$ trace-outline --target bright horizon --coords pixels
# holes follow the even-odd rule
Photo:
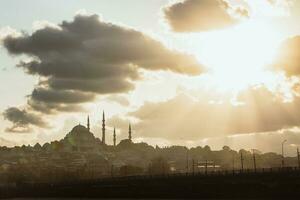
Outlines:
[[[1,94],[0,109],[2,115],[0,119],[0,145],[12,146],[26,144],[43,143],[63,138],[77,123],[85,124],[88,114],[91,120],[91,130],[97,137],[101,137],[101,113],[105,110],[107,121],[107,141],[112,142],[112,129],[116,127],[119,140],[127,138],[128,122],[132,124],[135,141],[164,146],[175,145],[200,146],[208,145],[215,149],[221,149],[225,144],[235,149],[258,149],[264,152],[271,151],[280,152],[280,143],[287,138],[287,154],[294,156],[296,147],[300,145],[300,60],[300,27],[297,23],[300,19],[300,4],[295,0],[191,0],[179,1],[159,0],[151,2],[146,0],[108,1],[43,1],[30,0],[25,3],[14,0],[4,2],[0,9],[0,65],[0,90]]]

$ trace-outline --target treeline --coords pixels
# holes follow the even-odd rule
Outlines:
[[[8,183],[29,182],[61,182],[81,180],[96,179],[104,177],[165,174],[178,173],[199,173],[207,171],[238,170],[245,169],[278,168],[282,167],[282,156],[275,153],[262,153],[257,150],[249,151],[243,149],[238,151],[232,150],[229,146],[224,146],[221,150],[213,151],[209,146],[189,148],[182,146],[174,146],[161,148],[157,146],[153,147],[145,143],[127,143],[116,147],[110,146],[102,147],[94,151],[78,152],[80,151],[68,152],[63,150],[63,148],[44,148],[39,145],[32,147],[25,146],[12,148],[0,147],[0,184]],[[298,167],[298,161],[297,157],[287,157],[283,159],[285,167]],[[55,142],[53,146],[57,146]]]

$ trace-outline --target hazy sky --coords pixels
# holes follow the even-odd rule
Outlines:
[[[300,93],[299,89],[300,61],[300,28],[298,24],[300,7],[299,2],[295,0],[190,0],[180,1],[158,0],[80,0],[50,0],[6,1],[1,0],[0,15],[0,90],[1,94],[0,109],[2,113],[0,121],[0,145],[32,144],[36,142],[42,143],[61,138],[75,125],[79,123],[85,124],[87,115],[91,116],[92,130],[98,137],[101,133],[101,112],[105,109],[108,126],[108,141],[110,141],[112,127],[116,126],[119,139],[126,138],[129,120],[133,125],[135,141],[144,141],[154,144],[164,145],[183,144],[192,146],[209,144],[214,148],[220,148],[226,144],[236,148],[258,148],[264,151],[279,151],[281,140],[288,139],[288,151],[292,156],[296,146],[300,144]]]

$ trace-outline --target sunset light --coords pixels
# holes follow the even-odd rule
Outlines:
[[[268,85],[276,75],[273,73],[273,78],[268,68],[274,61],[274,57],[282,39],[282,35],[269,25],[256,20],[248,21],[234,27],[226,29],[222,31],[207,33],[207,37],[199,42],[199,44],[203,50],[198,57],[206,64],[221,89],[232,90],[240,90],[250,86],[262,83]]]
[[[89,0],[0,0],[0,199],[74,198],[117,199],[288,199],[300,196],[300,5],[300,0]]]

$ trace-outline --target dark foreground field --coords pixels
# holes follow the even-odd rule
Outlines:
[[[24,183],[13,186],[0,187],[0,196],[2,198],[56,198],[175,198],[180,199],[184,198],[211,199],[258,199],[300,199],[300,171],[294,171],[269,172],[251,173],[240,173],[236,174],[230,173],[226,173],[206,175],[202,174],[194,175],[150,176],[127,177],[119,178],[109,178],[100,180],[88,181],[77,183],[43,184],[34,184]]]

